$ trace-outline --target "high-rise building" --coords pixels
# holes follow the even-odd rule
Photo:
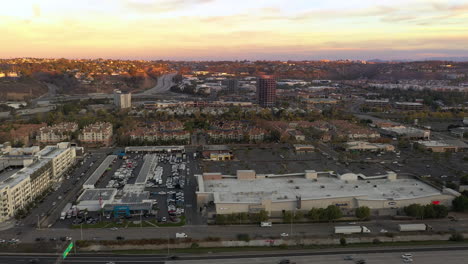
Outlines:
[[[118,108],[123,109],[127,108],[131,108],[131,93],[121,92],[123,91],[118,90],[114,90],[114,105]]]
[[[226,82],[226,88],[227,92],[232,93],[234,93],[238,91],[239,89],[239,81],[236,79],[228,79]]]
[[[270,75],[261,75],[257,80],[257,92],[256,92],[258,104],[262,107],[271,107],[275,105],[276,99],[276,81],[274,76]]]

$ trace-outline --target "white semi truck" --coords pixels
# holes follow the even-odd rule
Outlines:
[[[398,226],[398,230],[401,232],[420,231],[427,231],[432,230],[432,227],[429,225],[425,224],[421,223],[423,224],[399,224]]]
[[[61,213],[60,219],[63,220],[66,218],[67,214],[67,212],[71,209],[72,205],[71,203],[67,203],[65,207],[63,209]]]
[[[363,226],[335,226],[335,234],[346,234],[365,233],[369,233],[371,232],[367,227]]]

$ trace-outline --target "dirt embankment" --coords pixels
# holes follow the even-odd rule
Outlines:
[[[38,81],[31,78],[26,78],[14,79],[6,78],[0,81],[0,98],[3,100],[11,100],[15,101],[16,100],[21,101],[30,99],[35,98],[47,93],[48,89],[46,85]]]

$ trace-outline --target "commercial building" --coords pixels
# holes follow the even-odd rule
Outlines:
[[[465,135],[468,135],[468,127],[459,127],[455,128],[450,130],[450,131],[452,134],[457,136],[461,138],[464,138]]]
[[[396,109],[405,110],[412,110],[416,111],[421,110],[423,109],[423,105],[422,103],[410,102],[395,102],[394,106],[395,106]]]
[[[78,124],[71,122],[60,123],[52,126],[43,127],[39,129],[38,136],[37,134],[36,139],[39,143],[44,144],[56,143],[60,142],[69,141],[72,133],[78,130]]]
[[[226,145],[204,145],[203,147],[202,154],[204,159],[208,159],[214,161],[218,161],[233,160],[234,156],[232,150]]]
[[[110,155],[106,157],[106,158],[87,180],[83,185],[84,190],[85,189],[94,189],[96,184],[112,163],[117,159],[117,155]]]
[[[345,147],[347,151],[394,151],[395,149],[394,145],[388,144],[373,143],[362,141],[351,141],[353,142],[349,142],[345,143]]]
[[[274,76],[268,75],[261,75],[257,80],[257,89],[256,93],[257,99],[257,103],[262,107],[271,107],[275,106],[276,100],[276,81]]]
[[[114,90],[113,96],[114,98],[114,104],[116,108],[121,109],[131,108],[131,93],[123,92],[119,90]]]
[[[112,124],[108,122],[98,122],[93,124],[89,125],[82,129],[80,136],[79,134],[79,139],[82,144],[98,146],[109,146],[112,141],[113,131]]]
[[[125,153],[185,153],[185,147],[183,146],[132,146],[130,147],[126,147],[125,149]]]
[[[412,127],[408,127],[401,125],[396,125],[392,126],[386,127],[381,127],[381,133],[388,136],[395,137],[413,139],[429,139],[430,137],[430,130],[424,130]]]
[[[200,207],[214,203],[214,214],[253,213],[264,210],[274,217],[280,217],[284,210],[289,211],[296,210],[307,211],[313,208],[325,208],[330,205],[335,205],[341,208],[343,212],[352,214],[357,207],[367,206],[377,214],[393,214],[397,210],[414,203],[423,204],[436,204],[451,205],[452,200],[460,194],[453,190],[445,188],[440,190],[416,179],[410,178],[400,178],[393,172],[375,176],[366,176],[362,174],[349,173],[338,175],[328,172],[307,171],[300,173],[277,175],[256,174],[256,172],[251,170],[238,171],[235,176],[218,173],[205,173],[201,175],[196,175],[198,181],[197,202]]]
[[[441,140],[437,141],[434,140],[430,141],[417,141],[416,143],[425,149],[426,149],[432,152],[455,152],[464,151],[468,149],[468,144],[467,144],[460,140]]]
[[[138,215],[144,213],[155,213],[152,211],[155,200],[149,198],[150,195],[148,191],[144,191],[144,185],[140,185],[126,184],[122,191],[119,191],[115,188],[88,189],[84,190],[77,200],[77,208],[80,210],[87,210],[91,212],[98,212],[102,210],[106,213],[113,214],[116,218],[120,215]]]
[[[19,210],[23,209],[37,197],[60,180],[61,175],[74,164],[75,150],[67,143],[61,143],[56,146],[48,146],[30,158],[31,162],[26,166],[20,169],[15,169],[10,167],[4,168],[0,172],[0,223],[7,221],[16,215]]]
[[[366,100],[365,101],[365,105],[366,105],[370,107],[384,107],[389,106],[390,102],[389,99],[368,99]]]

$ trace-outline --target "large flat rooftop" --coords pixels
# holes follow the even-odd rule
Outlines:
[[[99,199],[105,200],[109,200],[113,199],[113,198],[117,192],[117,190],[112,188],[104,188],[102,189],[87,189],[82,193],[78,199],[78,202],[83,201],[99,201]]]
[[[88,188],[95,185],[99,179],[109,167],[116,158],[117,160],[117,155],[108,155],[100,165],[87,180],[84,184],[85,188]]]
[[[415,179],[399,179],[391,181],[387,179],[361,180],[347,182],[334,177],[319,177],[317,181],[306,179],[302,177],[282,177],[280,178],[270,178],[250,180],[225,179],[219,180],[210,180],[204,182],[205,192],[214,192],[218,193],[219,200],[215,202],[254,203],[260,203],[262,199],[270,199],[273,201],[282,201],[295,200],[296,196],[300,196],[302,200],[344,197],[355,197],[360,196],[375,200],[400,199],[408,199],[433,195],[440,194],[440,191],[422,182]]]

